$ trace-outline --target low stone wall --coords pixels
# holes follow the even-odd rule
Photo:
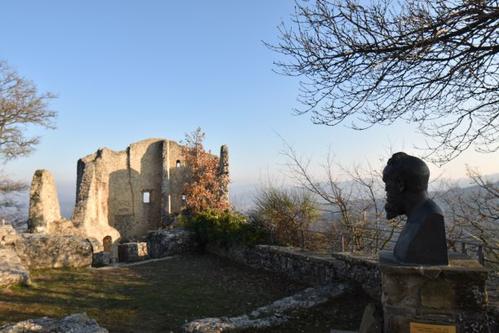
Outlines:
[[[152,258],[155,259],[168,256],[192,253],[197,251],[198,247],[191,232],[182,228],[162,229],[150,232],[146,238],[146,242],[132,242],[115,245],[116,254],[114,251],[109,252],[101,251],[96,252],[94,248],[93,262],[92,265],[96,267],[111,265],[117,262],[134,262]]]
[[[289,320],[289,313],[294,311],[308,309],[324,303],[330,300],[341,296],[352,289],[348,284],[331,284],[314,288],[308,288],[296,294],[278,300],[268,305],[260,307],[246,314],[230,317],[206,318],[194,320],[182,326],[183,331],[187,333],[226,332],[238,332],[242,330],[256,330],[264,328],[268,328],[282,324]]]
[[[90,241],[84,238],[76,236],[61,236],[42,234],[31,234],[29,233],[19,234],[9,225],[0,226],[0,287],[4,287],[16,284],[30,284],[29,269],[59,268],[64,267],[87,267],[91,265],[92,261],[92,245]]]
[[[31,269],[59,268],[66,267],[89,267],[92,263],[92,245],[87,239],[75,236],[61,236],[41,234],[29,234],[25,233],[20,235],[15,244],[15,249],[23,264]]]
[[[107,329],[100,327],[96,321],[90,318],[84,313],[80,314],[74,314],[61,319],[54,319],[46,317],[35,319],[31,319],[12,324],[7,324],[0,326],[0,333],[60,333],[64,332],[79,333],[108,333]]]
[[[251,248],[246,247],[223,249],[216,247],[208,246],[208,251],[214,254],[225,257],[255,268],[284,274],[294,280],[300,281],[316,285],[327,284],[334,280],[346,280],[355,283],[374,299],[380,300],[381,290],[381,278],[377,260],[348,253],[322,254],[306,251],[297,248],[261,245]]]

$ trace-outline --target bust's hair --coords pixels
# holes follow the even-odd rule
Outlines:
[[[414,192],[425,191],[428,187],[428,183],[430,172],[428,167],[424,161],[414,156],[409,155],[403,152],[399,152],[392,155],[392,156],[388,161],[384,173],[389,177],[394,177],[403,180],[406,185],[408,190]]]

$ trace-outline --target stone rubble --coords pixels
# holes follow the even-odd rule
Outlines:
[[[84,312],[80,314],[74,314],[58,320],[46,317],[35,319],[31,319],[12,324],[7,324],[0,327],[0,333],[77,333],[108,333],[107,329],[100,327],[96,321],[88,317]]]
[[[256,328],[265,328],[279,325],[287,321],[289,316],[285,314],[295,310],[310,308],[326,302],[331,299],[341,296],[352,288],[349,284],[343,283],[330,285],[314,288],[308,288],[296,294],[276,301],[269,305],[258,308],[250,313],[235,317],[204,318],[192,321],[183,326],[184,332],[191,333],[212,333],[229,332],[243,329]]]

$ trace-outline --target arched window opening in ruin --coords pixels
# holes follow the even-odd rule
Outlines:
[[[176,162],[176,166],[178,169],[181,165],[181,162],[182,161],[178,160]]]
[[[104,252],[112,252],[112,237],[108,235],[103,238],[103,246]]]
[[[186,201],[186,195],[184,194],[182,194],[181,199],[184,204]]]
[[[150,203],[151,199],[151,192],[149,191],[144,191],[143,194],[142,199],[144,204],[145,203]]]

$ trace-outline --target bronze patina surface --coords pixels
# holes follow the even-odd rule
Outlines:
[[[428,182],[430,174],[429,169],[425,162],[418,158],[399,151],[391,157],[383,171],[383,181],[385,182],[386,198],[385,210],[387,219],[391,219],[401,215],[407,215],[407,221],[400,234],[393,252],[393,256],[385,253],[380,257],[381,261],[405,265],[448,265],[448,258],[445,231],[444,217],[441,209],[428,195]]]

